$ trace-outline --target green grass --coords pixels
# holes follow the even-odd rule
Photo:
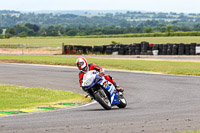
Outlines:
[[[7,48],[18,49],[25,48],[23,49],[37,48],[41,48],[38,46],[24,45],[23,46],[19,44],[11,44],[13,45],[7,44],[0,44],[0,48]]]
[[[123,44],[139,43],[143,41],[147,41],[151,43],[157,43],[155,44],[166,43],[200,43],[200,37],[190,36],[186,36],[182,37],[127,37],[109,38],[76,38],[58,37],[37,37],[19,38],[1,39],[0,38],[0,43],[6,43],[25,44],[29,44],[38,43],[40,47],[41,46],[61,46],[62,42],[63,43],[66,45],[88,45],[92,46],[99,45],[107,45],[111,44],[112,41],[119,42]]]
[[[185,132],[181,132],[184,133],[200,133],[200,131],[187,131]]]
[[[123,59],[113,59],[87,58],[88,62],[92,62],[104,68],[111,69],[131,70],[132,71],[140,71],[155,72],[167,74],[187,75],[195,75],[199,76],[200,74],[200,62],[182,61],[161,61],[151,60]],[[20,62],[31,63],[47,64],[58,65],[63,65],[76,66],[75,62],[77,58],[78,57],[69,57],[49,56],[24,56],[4,55],[0,55],[0,60],[16,60]]]
[[[51,103],[61,101],[73,101],[74,99],[74,102],[89,102],[89,100],[85,98],[83,97],[85,96],[75,93],[71,92],[54,90],[38,88],[30,88],[22,87],[7,85],[0,85],[0,110],[5,110],[20,109],[24,108],[35,107],[40,105],[44,105],[48,103]]]

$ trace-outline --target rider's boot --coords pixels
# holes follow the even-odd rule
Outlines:
[[[123,92],[125,90],[123,88],[119,86],[114,82],[114,85],[117,91],[119,92]]]
[[[90,97],[92,101],[94,98],[88,94],[84,96],[86,97],[84,98],[86,98]]]

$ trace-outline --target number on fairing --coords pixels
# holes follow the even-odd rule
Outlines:
[[[113,94],[114,93],[114,89],[113,84],[108,91],[111,93],[109,94]]]

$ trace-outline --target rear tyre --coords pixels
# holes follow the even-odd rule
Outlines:
[[[127,104],[127,102],[123,95],[121,95],[119,96],[120,102],[120,104],[116,105],[120,108],[125,108]]]
[[[107,96],[103,90],[99,91],[97,91],[94,95],[97,102],[99,102],[99,103],[104,109],[109,110],[111,109],[111,104]]]

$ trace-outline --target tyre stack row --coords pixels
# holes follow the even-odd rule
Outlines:
[[[109,45],[107,46],[106,47],[106,54],[112,54],[113,50],[113,46],[115,45]]]
[[[64,48],[63,52],[64,50],[64,54],[75,54],[77,52],[73,49],[75,48],[71,45],[64,45],[63,49]]]
[[[65,49],[63,51],[65,52],[62,54],[86,54],[94,52],[93,51],[93,50],[92,46],[86,46],[72,45],[66,45],[63,47]]]
[[[136,49],[135,47],[135,53],[136,55],[140,55],[141,47],[142,46],[138,43],[136,44],[135,45]]]
[[[179,44],[178,51],[178,55],[184,55],[185,51],[185,45],[183,44]]]
[[[198,44],[194,43],[191,43],[190,46],[190,55],[195,55],[196,53],[196,45]]]
[[[131,44],[130,46],[129,44],[128,51],[128,55],[135,55],[135,45]]]
[[[163,53],[161,54],[166,55],[167,55],[168,48],[168,44],[163,44]]]
[[[160,52],[157,54],[162,55],[195,55],[196,53],[196,45],[197,45],[196,43],[186,44],[180,43],[182,44],[155,44],[152,49],[153,50],[157,50]]]
[[[140,42],[142,43],[137,43],[128,45],[124,44],[119,44],[115,45],[113,44],[106,46],[106,54],[113,54],[113,52],[117,53],[120,55],[153,55],[153,50],[158,50],[158,55],[195,55],[196,53],[196,48],[197,44],[196,43],[186,44],[180,43],[182,44],[169,44],[171,43],[165,44],[155,44],[152,46],[147,42]]]
[[[120,55],[125,55],[125,47],[127,47],[121,44],[120,44],[117,46],[119,50],[118,53]]]
[[[168,44],[167,51],[167,55],[172,55],[173,51],[173,45],[172,44]]]
[[[73,48],[76,52],[78,54],[85,54],[92,53],[93,49],[92,46],[79,46],[75,45],[74,47],[73,45]]]
[[[106,47],[108,46],[103,45],[105,46],[94,46],[92,51],[94,52],[92,53],[99,54],[104,54],[106,51]]]
[[[139,54],[143,55],[147,55],[147,49],[148,51],[149,43],[147,42],[141,42],[141,53]]]
[[[125,55],[132,55],[132,51],[130,50],[131,48],[131,46],[127,45],[125,47]]]
[[[176,44],[172,45],[172,55],[178,55],[178,46],[179,45]]]
[[[172,43],[164,44],[150,44],[147,42],[140,42],[142,43],[137,43],[126,45],[128,44],[113,44],[102,46],[93,46],[95,47],[89,46],[66,45],[62,48],[64,48],[64,54],[86,54],[90,53],[101,54],[108,54],[127,55],[153,55],[157,50],[158,55],[196,55],[198,50],[200,55],[200,44],[193,43],[189,44],[182,44],[184,43],[178,44],[170,44]]]
[[[190,46],[191,45],[187,44],[185,46],[185,55],[190,55]]]

